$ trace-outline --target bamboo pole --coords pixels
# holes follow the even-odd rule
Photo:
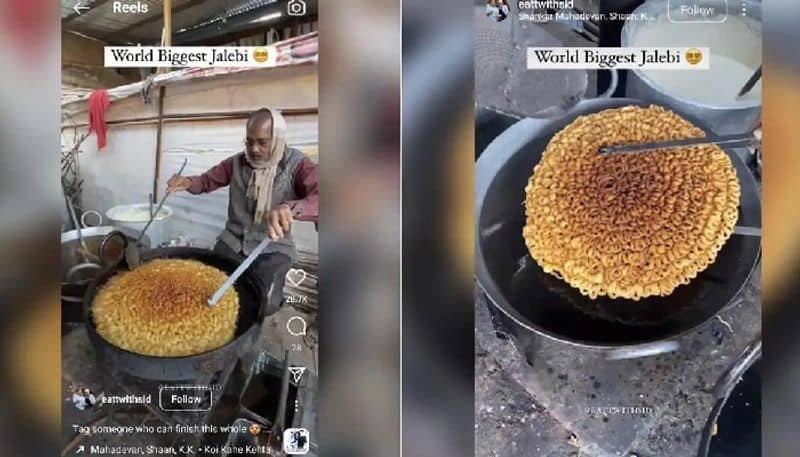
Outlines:
[[[163,0],[164,27],[166,31],[165,36],[165,46],[171,46],[172,42],[172,0]]]
[[[164,123],[163,115],[165,92],[165,85],[159,86],[159,99],[157,123],[157,131],[155,163],[152,198],[151,204],[158,200],[158,184],[160,175],[162,148],[163,125]],[[172,0],[163,0],[163,18],[164,22],[162,32],[162,46],[171,46],[172,42]],[[158,73],[165,73],[169,71],[169,68],[163,67],[158,69]]]
[[[165,93],[165,86],[159,86],[158,116],[157,119],[157,132],[156,145],[155,166],[152,199],[153,204],[158,198],[158,183],[160,175],[160,169],[162,150],[163,124],[164,124],[163,114]]]
[[[164,23],[162,31],[162,46],[172,46],[172,0],[163,0],[163,17]],[[171,69],[167,67],[163,67],[158,69],[158,73],[165,73],[171,70]]]

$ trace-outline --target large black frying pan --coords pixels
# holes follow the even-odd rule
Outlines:
[[[219,371],[237,360],[251,347],[258,335],[260,326],[264,313],[262,289],[259,285],[259,280],[252,270],[247,271],[233,284],[239,296],[240,307],[234,339],[222,347],[200,354],[178,357],[163,357],[142,355],[117,347],[99,334],[94,323],[91,306],[97,293],[110,278],[128,268],[123,259],[120,263],[107,269],[96,278],[87,291],[84,300],[84,315],[89,336],[98,354],[98,359],[110,372],[122,371],[139,378],[151,380],[168,381],[190,380]],[[231,274],[239,265],[238,261],[204,249],[189,247],[169,247],[153,249],[142,255],[142,262],[160,258],[187,259],[196,260]]]
[[[530,256],[523,239],[525,185],[552,136],[580,115],[628,105],[648,106],[647,102],[631,99],[613,98],[581,101],[566,117],[555,120],[524,119],[503,132],[486,149],[476,163],[476,272],[479,285],[492,303],[508,318],[523,329],[565,342],[597,348],[620,348],[668,342],[701,324],[715,315],[737,295],[754,269],[760,252],[760,237],[733,235],[722,248],[715,262],[687,285],[680,286],[669,296],[648,298],[636,301],[603,297],[593,300],[584,296],[565,282],[544,272]],[[738,226],[760,227],[761,214],[760,199],[755,180],[743,161],[734,151],[727,151],[736,169],[741,187]],[[684,116],[688,120],[710,133],[703,121]]]

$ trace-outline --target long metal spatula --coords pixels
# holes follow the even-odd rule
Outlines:
[[[746,133],[725,135],[712,135],[700,138],[695,138],[665,141],[639,144],[633,144],[609,146],[599,148],[598,151],[602,154],[649,152],[661,149],[666,149],[680,147],[686,147],[705,144],[716,144],[720,146],[731,147],[747,147],[758,143],[758,140],[751,132]]]
[[[208,305],[212,307],[216,305],[225,293],[238,279],[249,267],[271,242],[271,239],[267,237],[262,241],[259,244],[236,269],[216,292],[212,296],[208,301]]]
[[[137,267],[141,264],[139,244],[158,213],[164,204],[167,198],[171,195],[172,191],[167,191],[154,211],[151,211],[150,218],[145,226],[139,234],[135,242],[127,244],[125,250],[125,258],[128,265],[131,270]],[[177,173],[177,175],[181,175],[187,163],[187,159],[185,159],[181,167]]]

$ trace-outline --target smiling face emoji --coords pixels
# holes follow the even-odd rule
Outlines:
[[[259,63],[263,63],[267,61],[269,56],[269,52],[268,52],[267,48],[256,48],[253,52],[253,57],[255,61]]]
[[[695,48],[690,48],[692,49],[687,50],[685,56],[688,63],[695,65],[699,63],[702,59],[702,53],[699,49]]]
[[[255,424],[250,425],[249,429],[248,429],[251,434],[251,435],[256,436],[261,432],[261,428],[260,425],[253,423]]]

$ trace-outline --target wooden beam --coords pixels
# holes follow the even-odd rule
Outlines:
[[[75,31],[81,33],[94,39],[96,39],[108,45],[113,45],[124,46],[138,44],[156,46],[160,44],[156,41],[148,42],[143,42],[134,37],[113,32],[105,33],[100,33],[88,30],[84,31],[75,29]]]
[[[253,110],[236,110],[238,111],[214,112],[177,114],[168,114],[160,116],[155,116],[123,119],[105,122],[109,126],[115,126],[136,125],[157,123],[160,121],[166,123],[208,121],[239,119],[247,119]],[[318,108],[314,107],[312,108],[296,108],[280,109],[281,113],[286,117],[318,114]],[[77,124],[62,125],[61,129],[83,128],[88,127],[88,123],[75,123]]]

